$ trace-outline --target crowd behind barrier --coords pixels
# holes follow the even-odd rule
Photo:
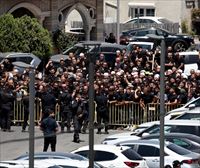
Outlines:
[[[114,62],[106,62],[104,54],[100,53],[99,57],[96,61],[95,65],[94,84],[95,95],[94,96],[97,103],[96,109],[96,118],[97,122],[104,120],[108,124],[116,124],[123,125],[132,120],[136,124],[146,121],[150,121],[154,119],[158,119],[158,106],[160,102],[160,48],[153,51],[148,51],[134,44],[131,52],[126,52],[126,48],[121,52],[116,50],[116,57]],[[35,98],[36,96],[35,107],[36,110],[35,121],[42,120],[45,116],[49,108],[59,112],[56,119],[61,120],[63,128],[67,122],[67,127],[70,127],[70,122],[75,118],[81,126],[86,127],[88,123],[88,118],[89,114],[88,103],[89,99],[88,94],[89,85],[88,78],[88,67],[89,63],[87,57],[87,53],[81,53],[78,56],[73,53],[69,53],[69,58],[65,60],[61,58],[59,67],[50,61],[44,66],[44,72],[35,71]],[[19,73],[10,61],[6,61],[0,65],[0,110],[1,127],[4,130],[10,130],[11,117],[13,113],[14,106],[19,105],[14,112],[14,122],[23,120],[23,116],[27,116],[28,111],[24,114],[20,103],[24,105],[28,105],[29,89],[29,68],[26,68],[23,73]],[[166,107],[176,107],[200,96],[200,70],[191,69],[189,75],[184,73],[184,59],[178,52],[173,51],[172,47],[168,47],[165,61],[165,101]],[[199,66],[200,61],[196,62]],[[41,102],[37,102],[40,98]],[[22,113],[17,113],[18,110]],[[74,106],[76,102],[76,109]]]
[[[141,108],[139,103],[134,103],[136,102],[129,101],[119,105],[117,102],[110,102],[108,103],[109,113],[109,126],[123,126],[134,125],[138,125],[144,122],[147,122],[159,120],[160,111],[160,104],[156,103],[148,103],[144,109]],[[15,101],[14,104],[14,109],[13,118],[12,120],[14,124],[18,125],[23,123],[24,115],[24,109],[22,101]],[[40,100],[37,100],[34,107],[36,108],[34,109],[35,115],[35,120],[34,120],[36,124],[40,121],[40,117],[42,113],[42,105]],[[57,102],[55,109],[55,117],[58,122],[61,122],[61,119],[60,106]],[[165,108],[165,114],[169,111],[182,106],[181,104],[170,106],[172,105],[166,105]],[[94,110],[94,123],[98,122],[97,121],[96,110]]]

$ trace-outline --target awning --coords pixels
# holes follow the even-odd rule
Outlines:
[[[136,8],[140,7],[151,8],[155,8],[155,3],[139,3],[129,2],[128,5],[130,7],[136,7]]]

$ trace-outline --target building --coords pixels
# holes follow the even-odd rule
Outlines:
[[[183,22],[191,29],[192,28],[191,13],[192,9],[195,8],[199,8],[200,4],[200,0],[122,0],[119,1],[120,5],[119,9],[120,13],[120,22],[122,23],[131,18],[137,17],[140,16],[153,16],[164,17],[174,22],[178,22],[180,26]],[[116,20],[117,0],[104,0],[104,21],[105,23],[116,22]]]
[[[52,32],[58,29],[64,29],[66,21],[71,12],[75,10],[79,13],[82,19],[83,23],[83,27],[85,34],[87,40],[103,40],[103,0],[33,0],[35,1],[27,0],[0,0],[0,15],[7,13],[10,13],[14,15],[14,17],[20,17],[26,14],[27,15],[37,18],[40,23],[51,32]]]

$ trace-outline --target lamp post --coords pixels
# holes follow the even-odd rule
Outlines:
[[[29,168],[34,168],[34,131],[35,133],[34,126],[35,126],[34,119],[34,110],[35,94],[35,88],[34,83],[35,85],[35,80],[34,67],[28,64],[21,62],[14,62],[16,63],[12,63],[16,66],[24,68],[30,68],[29,75],[30,80],[29,83],[29,110],[30,118],[29,123],[30,121],[29,130]]]
[[[120,42],[120,39],[119,41],[120,37],[120,4],[119,0],[117,0],[117,44],[121,43]]]
[[[93,149],[94,143],[94,93],[94,72],[95,74],[94,68],[96,57],[97,52],[99,51],[100,45],[99,43],[92,43],[88,41],[89,42],[87,42],[83,44],[87,52],[88,50],[89,62],[89,167],[92,168],[93,168],[94,164],[94,147]],[[93,49],[96,52],[90,52],[89,49],[92,45]]]
[[[160,166],[161,168],[164,167],[164,145],[165,141],[164,128],[164,124],[165,106],[165,73],[165,63],[166,49],[165,38],[162,36],[158,36],[153,34],[149,34],[148,37],[157,40],[161,40],[161,51],[160,68],[161,66],[160,73]]]

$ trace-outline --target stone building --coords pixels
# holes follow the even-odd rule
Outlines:
[[[12,13],[15,17],[19,17],[25,15],[25,14],[33,17],[37,18],[40,23],[51,32],[52,32],[58,29],[64,29],[66,19],[70,13],[74,10],[78,11],[82,19],[83,23],[83,28],[85,32],[86,40],[103,40],[103,0],[33,0],[35,1],[29,0],[0,0],[0,15],[7,13]]]

